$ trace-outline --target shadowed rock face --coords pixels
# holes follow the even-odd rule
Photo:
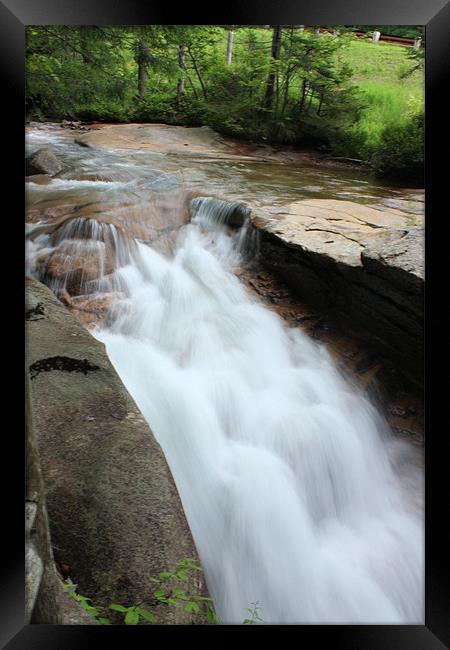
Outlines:
[[[25,512],[25,623],[87,625],[96,624],[95,619],[88,615],[75,600],[65,593],[61,577],[59,576],[55,565],[46,504],[45,492],[40,463],[40,458],[31,413],[29,380],[26,376],[27,393],[26,398],[27,421],[26,426],[26,489]],[[29,319],[33,317],[33,313],[28,312]]]
[[[419,387],[423,385],[423,343],[424,237],[422,217],[409,215],[396,210],[378,210],[345,201],[321,200],[308,200],[292,203],[279,210],[253,210],[251,214],[253,225],[261,233],[261,261],[269,269],[275,272],[306,302],[322,310],[330,310],[349,330],[364,335],[373,346]]]
[[[108,360],[103,344],[94,339],[45,286],[33,279],[27,278],[27,365],[32,376],[30,383],[31,412],[39,450],[56,561],[70,567],[70,577],[78,586],[79,592],[92,598],[95,603],[149,604],[149,578],[167,569],[171,570],[182,557],[196,557],[196,551],[174,482],[160,446]],[[191,623],[192,615],[180,609],[161,606],[155,613],[161,623]],[[201,574],[186,587],[193,591],[206,592]]]

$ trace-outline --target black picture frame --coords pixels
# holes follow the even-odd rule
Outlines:
[[[435,221],[445,221],[448,201],[444,195],[447,183],[445,164],[439,165],[438,153],[445,148],[447,107],[442,97],[449,80],[450,46],[450,3],[443,0],[375,0],[368,4],[361,0],[347,0],[342,4],[333,0],[277,1],[253,0],[240,6],[229,2],[212,10],[194,7],[191,3],[177,6],[161,3],[103,0],[0,0],[0,66],[2,73],[4,124],[12,137],[3,177],[3,192],[9,192],[14,221],[8,236],[8,247],[15,261],[5,279],[8,284],[8,298],[15,296],[18,302],[10,328],[17,337],[14,359],[16,381],[8,373],[11,395],[22,395],[23,377],[19,359],[23,344],[23,275],[20,266],[23,262],[24,166],[24,143],[25,26],[35,24],[165,24],[175,20],[177,24],[300,24],[418,24],[426,27],[426,286],[426,359],[425,363],[426,459],[426,609],[424,625],[325,625],[277,626],[274,633],[280,644],[280,633],[291,632],[299,649],[322,645],[333,649],[402,650],[438,650],[450,646],[450,602],[448,517],[445,510],[449,472],[447,430],[437,419],[448,399],[445,379],[438,379],[432,371],[433,343],[446,340],[441,308],[435,309],[439,277],[446,278],[439,266],[448,256],[441,228]],[[152,643],[161,633],[165,643],[175,638],[190,642],[190,634],[203,635],[211,641],[234,634],[253,635],[262,640],[273,633],[273,626],[223,626],[176,626],[128,627],[24,625],[23,489],[24,481],[24,437],[19,432],[20,417],[15,417],[14,426],[5,427],[4,437],[8,439],[7,451],[3,455],[14,472],[3,490],[4,521],[2,579],[0,593],[0,644],[9,650],[40,649],[50,650],[99,646],[110,642],[112,633],[118,641],[137,646]]]

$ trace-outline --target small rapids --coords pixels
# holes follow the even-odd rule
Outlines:
[[[422,494],[421,473],[411,445],[393,439],[384,421],[371,403],[339,374],[325,348],[285,323],[251,296],[232,271],[246,250],[257,247],[245,222],[233,230],[224,224],[232,212],[219,202],[209,199],[195,200],[192,222],[180,229],[173,256],[162,254],[138,240],[114,272],[103,279],[101,290],[119,292],[109,324],[92,333],[105,344],[110,359],[147,420],[164,451],[179,491],[217,613],[227,623],[241,623],[254,602],[266,623],[423,623],[423,512],[416,496]],[[95,240],[100,244],[104,239],[97,234]]]

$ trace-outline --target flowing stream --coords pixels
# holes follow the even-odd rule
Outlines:
[[[235,232],[223,225],[225,205],[206,199],[194,201],[192,221],[178,229],[171,255],[135,239],[131,247],[114,233],[116,254],[122,258],[115,273],[104,276],[97,289],[117,295],[107,324],[92,333],[106,345],[108,356],[161,444],[177,485],[218,615],[227,623],[241,623],[254,603],[267,623],[424,623],[424,597],[422,475],[415,447],[393,438],[386,424],[371,403],[339,374],[324,346],[314,342],[297,328],[287,328],[280,317],[260,304],[233,273],[255,242],[250,240],[245,227]],[[34,195],[61,191],[57,179],[48,186],[33,188]],[[44,236],[32,246],[41,250],[50,244]],[[98,230],[92,229],[90,240],[99,242]]]

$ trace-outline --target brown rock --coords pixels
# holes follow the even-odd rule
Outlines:
[[[62,170],[63,166],[54,153],[50,148],[42,148],[30,155],[26,161],[26,175],[28,176],[33,175],[46,174],[53,176]]]
[[[384,248],[387,238],[400,239],[411,226],[411,215],[392,209],[380,210],[347,201],[312,199],[290,203],[275,213],[269,208],[252,211],[252,219],[257,228],[273,233],[289,245],[299,246],[306,251],[323,255],[352,266],[362,266],[361,254],[369,244],[373,249]],[[416,216],[416,223],[420,222],[421,218]]]
[[[99,243],[99,251],[96,255],[88,247],[78,243],[74,246],[70,240],[66,240],[59,245],[56,251],[52,252],[48,257],[39,261],[41,272],[54,286],[64,287],[70,295],[77,295],[95,290],[92,284],[103,276],[112,273],[116,267],[115,252]]]

